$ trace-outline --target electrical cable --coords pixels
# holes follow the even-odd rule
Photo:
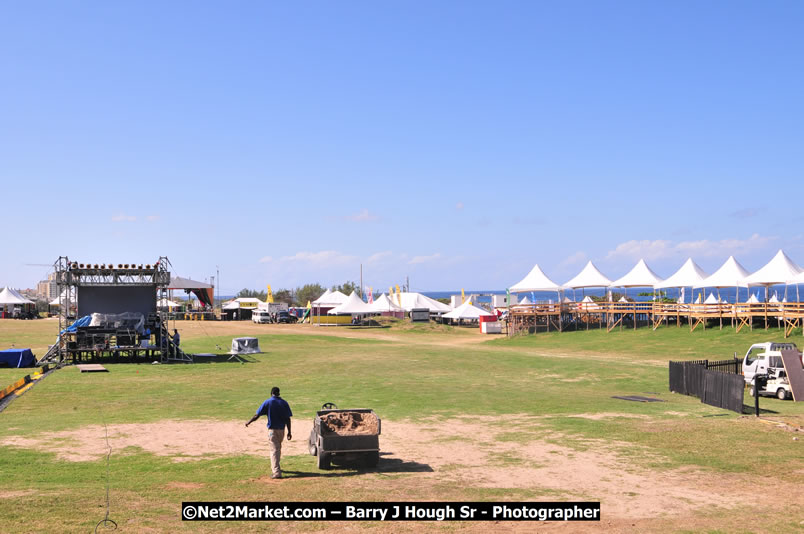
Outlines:
[[[108,448],[108,452],[106,458],[106,513],[104,518],[97,523],[94,530],[95,534],[98,534],[98,528],[102,525],[115,531],[118,527],[118,525],[114,520],[109,519],[110,507],[110,488],[109,465],[109,461],[112,450],[108,438],[108,428],[102,411],[101,411],[104,427],[106,444]],[[111,523],[112,527],[109,526]]]

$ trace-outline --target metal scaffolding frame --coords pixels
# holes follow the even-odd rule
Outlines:
[[[168,297],[168,287],[170,283],[169,260],[164,255],[153,264],[86,264],[72,261],[66,256],[60,256],[54,265],[59,298],[59,338],[57,344],[50,349],[42,361],[64,361],[69,355],[66,337],[61,333],[74,323],[77,317],[71,315],[73,308],[77,307],[78,290],[83,287],[155,286],[157,302]],[[162,331],[159,336],[160,341],[158,349],[161,361],[192,361],[191,357],[173,345],[167,330],[168,315],[166,309],[156,306],[154,314],[158,319]]]

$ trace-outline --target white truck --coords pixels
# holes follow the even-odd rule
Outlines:
[[[755,344],[751,346],[744,357],[742,366],[745,383],[751,386],[750,394],[754,397],[755,387],[755,377],[759,375],[767,375],[767,383],[765,387],[758,390],[758,395],[775,396],[781,400],[792,397],[790,386],[781,357],[781,350],[799,350],[794,343],[782,343],[766,342]],[[802,358],[800,350],[800,358]]]

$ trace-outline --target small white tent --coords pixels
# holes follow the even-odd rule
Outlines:
[[[159,299],[157,302],[157,308],[176,308],[181,306],[182,305],[169,299],[162,298],[164,299]]]
[[[494,314],[473,305],[472,305],[471,300],[467,300],[465,303],[457,307],[452,311],[444,314],[442,317],[452,319],[476,320],[483,316],[494,316]]]

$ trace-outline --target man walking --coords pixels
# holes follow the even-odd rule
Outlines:
[[[271,391],[271,397],[263,402],[255,414],[245,425],[247,427],[261,416],[266,415],[268,419],[268,431],[271,455],[272,478],[277,479],[281,479],[282,475],[280,467],[281,449],[282,443],[285,433],[285,426],[287,426],[287,438],[290,442],[292,438],[291,427],[291,421],[292,413],[289,405],[285,400],[280,397],[280,389],[274,386]]]

